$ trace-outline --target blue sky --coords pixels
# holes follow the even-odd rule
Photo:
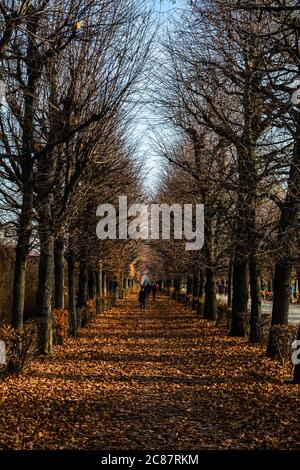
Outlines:
[[[159,158],[155,155],[155,150],[152,143],[153,133],[152,129],[155,128],[155,132],[163,132],[163,128],[160,128],[159,119],[159,115],[145,105],[142,105],[137,112],[134,120],[133,139],[138,141],[138,146],[137,151],[138,157],[144,161],[145,186],[153,190],[159,174]],[[154,5],[154,14],[159,24],[158,32],[155,43],[155,54],[159,49],[165,27],[171,26],[172,18],[181,12],[187,3],[187,0],[153,0],[149,0],[149,4]],[[149,91],[150,87],[146,85],[142,97],[143,102],[151,101],[153,99]],[[147,81],[151,82],[154,78],[148,75]],[[152,69],[156,67],[154,63]]]

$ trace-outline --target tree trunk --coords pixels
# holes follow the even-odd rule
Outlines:
[[[104,279],[103,272],[103,266],[101,260],[98,265],[96,292],[96,313],[99,314],[103,311],[103,277]]]
[[[117,279],[115,282],[114,280],[113,295],[113,303],[114,307],[118,302],[119,298],[119,282]]]
[[[78,284],[77,307],[77,313],[78,325],[83,327],[87,325],[89,321],[87,309],[88,284],[88,274],[87,265],[86,261],[80,261],[79,284]]]
[[[273,273],[271,273],[271,277],[268,281],[268,290],[269,292],[273,292],[273,279],[274,281]]]
[[[299,281],[300,280],[296,279],[295,284],[295,297],[298,302],[299,299]]]
[[[124,280],[123,273],[122,275],[119,282],[119,299],[123,299],[124,295],[124,291],[123,293],[124,287]]]
[[[217,316],[217,309],[216,288],[216,284],[215,273],[213,268],[207,268],[206,271],[205,295],[204,314],[204,318],[208,320],[216,320]]]
[[[231,258],[229,262],[228,275],[228,283],[227,281],[228,289],[228,300],[227,304],[230,309],[232,306],[232,297],[233,293],[232,289],[233,279],[233,263]]]
[[[70,331],[70,336],[77,336],[77,313],[76,309],[75,290],[75,261],[74,252],[70,251],[67,258],[68,266],[68,286],[69,308]]]
[[[24,97],[24,104],[22,130],[22,154],[20,157],[20,162],[22,189],[22,202],[20,218],[17,231],[18,235],[16,250],[16,257],[14,271],[13,291],[12,314],[12,326],[16,328],[22,328],[24,312],[26,263],[30,247],[30,242],[32,231],[33,205],[33,180],[34,176],[32,154],[34,146],[35,116],[37,97],[37,89],[39,80],[41,76],[41,69],[43,66],[39,60],[39,55],[37,45],[37,37],[36,33],[38,26],[38,17],[31,17],[30,21],[26,21],[26,28],[28,32],[28,43],[26,49],[26,55],[25,62],[26,66],[24,71],[27,76],[27,85],[23,87]]]
[[[38,285],[36,303],[37,313],[40,318],[39,347],[39,352],[42,354],[51,354],[52,350],[52,299],[53,285],[54,263],[54,236],[47,234],[47,229],[40,220],[40,251],[39,270]]]
[[[104,269],[103,274],[102,290],[103,300],[103,311],[106,311],[108,306],[107,303],[107,273]]]
[[[195,310],[197,309],[199,294],[199,277],[196,275],[194,275],[193,290],[193,309]]]
[[[248,290],[248,266],[246,261],[238,258],[234,259],[233,274],[233,292],[232,309],[232,313],[230,335],[239,337],[241,336],[245,336],[246,332],[245,323],[245,315],[247,312]]]
[[[129,285],[128,284],[129,282],[127,274],[124,278],[124,297],[126,297],[128,290]]]
[[[107,284],[108,296],[108,302],[107,307],[110,308],[113,306],[114,292],[114,281],[108,280],[107,280]]]
[[[288,322],[289,311],[290,295],[291,265],[287,264],[282,264],[278,262],[275,267],[274,290],[273,304],[272,317],[272,324],[287,324]]]
[[[274,288],[273,303],[272,314],[272,318],[271,325],[284,325],[288,324],[290,293],[291,265],[288,263],[284,263],[282,264],[278,262],[275,267]],[[270,328],[267,352],[268,357],[274,357],[279,354],[278,347],[278,343],[274,337],[275,333],[274,329]]]
[[[293,382],[295,384],[300,384],[300,344],[299,344],[296,349],[297,353],[298,364],[295,364]],[[299,324],[297,340],[300,342],[300,326]]]
[[[191,276],[190,281],[190,287],[189,291],[190,289],[189,305],[190,306],[192,307],[193,303],[193,299],[194,285],[194,276]]]
[[[12,326],[15,328],[22,328],[23,324],[24,308],[25,298],[26,268],[27,258],[30,246],[30,241],[32,230],[33,204],[33,196],[32,181],[30,182],[31,171],[28,175],[28,181],[26,185],[24,185],[24,191],[22,201],[22,206],[19,224],[18,227],[18,237],[16,249],[16,254],[14,270],[13,292],[12,305]]]
[[[88,298],[91,299],[95,299],[96,295],[96,286],[95,271],[92,269],[91,268],[88,272]]]
[[[199,278],[199,297],[202,298],[204,297],[205,278],[205,277],[203,269],[200,269]]]
[[[175,278],[173,282],[174,291],[173,292],[173,297],[172,295],[173,300],[181,301],[180,300],[180,278]]]
[[[59,237],[55,240],[54,251],[54,256],[55,278],[55,308],[60,309],[64,309],[64,252],[64,246],[63,239]]]
[[[251,259],[249,265],[250,279],[251,301],[250,329],[249,341],[253,343],[257,343],[261,341],[261,305],[260,284],[260,280],[258,271],[257,267],[257,263],[256,259]]]
[[[248,302],[248,265],[250,254],[252,259],[256,258],[256,231],[257,179],[256,156],[255,152],[256,148],[256,141],[257,137],[251,128],[251,114],[255,115],[256,110],[252,108],[254,105],[251,99],[251,91],[248,84],[244,92],[244,107],[246,125],[243,134],[242,140],[244,144],[238,151],[238,170],[239,178],[237,208],[237,214],[235,234],[236,239],[235,244],[235,253],[233,267],[233,286],[232,309],[231,326],[230,335],[239,337],[246,336],[247,323],[246,319]]]

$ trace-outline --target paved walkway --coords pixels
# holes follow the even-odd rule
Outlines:
[[[289,311],[289,323],[299,323],[300,321],[300,304],[290,304]],[[262,312],[264,313],[268,313],[272,316],[272,302],[268,302],[264,301],[263,303],[262,301]]]
[[[122,301],[119,307],[103,314],[89,327],[81,331],[78,338],[69,340],[63,347],[56,347],[52,357],[33,361],[19,378],[10,378],[0,384],[0,449],[155,449],[172,450],[235,448],[293,448],[297,446],[299,420],[298,389],[294,386],[284,385],[283,380],[291,376],[290,368],[264,358],[262,349],[248,344],[245,338],[231,338],[225,335],[225,326],[218,327],[198,318],[189,310],[163,297],[149,302],[147,310],[141,314],[134,296]]]
[[[296,303],[289,305],[289,323],[295,323],[295,324],[300,322],[300,304]],[[272,315],[272,301],[262,301],[262,313]],[[221,296],[217,295],[217,298],[221,301],[227,300],[227,296]],[[248,308],[250,312],[251,306],[251,301],[249,300]]]

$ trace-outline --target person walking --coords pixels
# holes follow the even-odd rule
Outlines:
[[[292,286],[294,285],[290,286],[290,302],[293,303],[294,299],[294,286]]]
[[[141,288],[139,294],[139,301],[141,310],[145,310],[146,306],[147,290],[145,286],[141,285]]]
[[[220,283],[218,287],[220,297],[221,296],[225,295],[224,294],[224,284],[222,283]]]

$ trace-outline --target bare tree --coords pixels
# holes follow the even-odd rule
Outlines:
[[[53,251],[55,229],[51,218],[51,204],[53,184],[58,163],[64,165],[69,180],[65,187],[60,216],[67,204],[71,191],[75,186],[97,143],[97,125],[112,116],[128,96],[137,80],[144,65],[149,45],[147,28],[149,24],[148,10],[142,9],[143,5],[137,2],[125,1],[121,3],[110,0],[106,2],[72,3],[62,11],[58,8],[43,14],[35,9],[31,10],[31,17],[24,20],[25,29],[24,36],[13,41],[11,48],[17,58],[15,63],[8,62],[8,77],[14,77],[16,87],[20,89],[20,99],[24,99],[24,108],[20,106],[16,94],[9,98],[9,108],[20,128],[19,133],[21,141],[23,136],[22,157],[17,157],[9,145],[11,137],[7,135],[3,139],[7,144],[7,152],[2,161],[13,182],[21,182],[23,198],[17,249],[14,295],[13,322],[14,326],[21,326],[24,297],[24,274],[32,229],[33,207],[37,210],[41,248],[40,273],[40,282],[44,287],[38,289],[37,301],[41,318],[48,319],[50,314],[51,284],[53,257],[48,254]],[[66,154],[59,160],[58,155],[64,153],[66,149],[62,147],[81,134],[81,140],[85,131],[89,130],[89,151],[82,150],[77,142],[80,157],[75,163],[68,161]],[[47,39],[42,36],[46,22],[50,24]],[[20,114],[24,109],[23,121],[19,124]],[[2,129],[10,129],[10,121]],[[22,71],[27,69],[28,80]],[[79,86],[82,93],[75,92]],[[50,346],[44,346],[45,352]],[[28,46],[23,47],[26,43],[28,37]],[[44,282],[49,277],[50,283]],[[88,77],[89,82],[83,82]]]

